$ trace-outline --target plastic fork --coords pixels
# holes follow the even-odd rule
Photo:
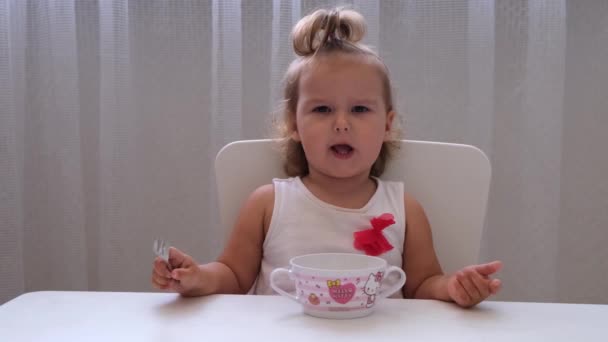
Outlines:
[[[170,269],[172,268],[169,262],[169,249],[170,245],[165,240],[161,238],[158,238],[154,240],[153,248],[155,255],[156,255],[165,261]]]

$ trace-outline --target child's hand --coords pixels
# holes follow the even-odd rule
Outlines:
[[[495,294],[499,291],[501,284],[500,279],[493,279],[488,277],[501,269],[502,265],[501,261],[495,261],[490,263],[469,266],[457,272],[448,279],[447,287],[450,298],[459,305],[463,307],[471,307],[481,302],[491,295]]]
[[[183,295],[192,295],[199,291],[202,281],[202,272],[193,258],[173,247],[169,248],[169,262],[170,266],[162,259],[158,256],[154,261],[153,267],[152,282],[153,286],[158,289],[175,291]]]

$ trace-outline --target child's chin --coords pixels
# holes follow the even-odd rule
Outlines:
[[[346,170],[342,171],[336,171],[331,174],[332,177],[334,178],[341,179],[345,179],[354,178],[358,176],[363,173],[361,173],[354,172],[351,170]]]

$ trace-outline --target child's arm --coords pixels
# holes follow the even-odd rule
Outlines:
[[[262,257],[265,232],[268,228],[274,207],[274,187],[271,183],[255,190],[245,204],[227,245],[218,261],[232,271],[232,277],[227,277],[222,284],[215,289],[214,293],[238,293],[245,294],[250,290],[258,275]]]
[[[406,194],[405,199],[405,207],[407,224],[404,248],[403,267],[407,275],[407,281],[403,291],[406,298],[420,298],[437,299],[447,301],[453,301],[464,307],[473,306],[482,301],[490,295],[499,291],[500,283],[499,279],[492,279],[488,277],[499,270],[501,266],[500,261],[487,264],[469,266],[452,275],[444,275],[434,250],[430,225],[422,207],[416,200]]]
[[[406,225],[404,246],[403,265],[404,270],[407,276],[407,280],[404,289],[404,296],[407,298],[434,298],[444,300],[450,300],[446,292],[442,291],[442,287],[438,281],[443,278],[443,273],[435,253],[430,226],[423,209],[417,201],[406,194],[405,199]],[[427,283],[423,287],[422,283]]]
[[[272,212],[274,201],[274,186],[270,184],[261,187],[254,191],[247,200],[242,208],[228,244],[218,261],[202,265],[198,265],[191,257],[174,248],[171,248],[169,261],[174,270],[169,271],[166,264],[159,257],[155,261],[152,280],[153,285],[160,289],[170,289],[186,296],[199,296],[220,293],[247,293],[254,282],[259,271],[265,230],[268,225]]]

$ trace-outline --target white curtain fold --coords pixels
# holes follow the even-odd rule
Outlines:
[[[292,26],[312,9],[345,4],[358,9],[368,20],[366,43],[377,49],[390,70],[405,138],[473,144],[486,152],[493,163],[493,180],[480,260],[503,259],[504,290],[496,299],[511,300],[608,303],[606,271],[608,211],[608,157],[603,148],[608,127],[608,67],[608,3],[601,0],[467,0],[347,1],[287,0],[247,1],[191,0],[0,0],[0,303],[32,290],[152,291],[149,283],[153,238],[161,235],[202,262],[213,260],[223,248],[215,195],[213,162],[218,149],[232,140],[269,137],[270,116],[281,94],[280,80],[294,55],[289,38]]]
[[[23,292],[25,288],[24,263],[23,257],[24,249],[23,242],[24,232],[23,209],[23,145],[21,137],[23,136],[23,115],[18,115],[24,112],[24,78],[25,8],[14,2],[0,1],[0,275],[0,303]]]

